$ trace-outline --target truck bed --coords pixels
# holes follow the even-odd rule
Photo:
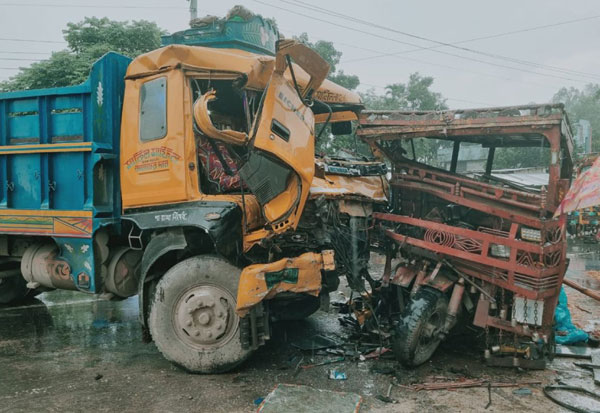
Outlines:
[[[4,93],[0,93],[0,233],[89,238],[104,220],[116,221],[120,215],[118,159],[121,108],[124,85],[124,75],[130,59],[115,53],[109,53],[95,63],[86,82],[78,86]]]

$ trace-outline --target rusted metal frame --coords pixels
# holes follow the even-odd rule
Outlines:
[[[411,295],[415,295],[418,291],[420,287],[424,284],[427,278],[427,262],[423,262],[421,269],[419,270],[417,274],[416,279],[411,290]]]
[[[550,164],[549,171],[549,180],[547,196],[547,204],[551,205],[544,205],[545,208],[555,210],[558,206],[558,195],[557,191],[558,183],[561,178],[561,162],[560,157],[561,141],[561,132],[559,128],[554,128],[551,130],[546,132],[544,135],[550,143],[551,159],[553,152],[556,152],[556,163]]]
[[[488,157],[486,162],[485,175],[490,176],[493,168],[493,164],[495,155],[495,151],[496,147],[490,147],[488,153]]]
[[[496,302],[495,298],[486,291],[486,289],[476,283],[469,278],[477,278],[469,275],[459,269],[455,266],[447,259],[443,259],[441,262],[452,270],[466,281],[469,285],[473,287],[486,297],[492,302]]]
[[[392,183],[392,186],[403,187],[417,191],[425,192],[443,199],[447,201],[461,205],[493,215],[495,215],[536,229],[540,229],[543,223],[536,217],[524,215],[521,211],[508,210],[498,206],[494,206],[459,196],[438,191],[437,190],[420,187],[415,184],[410,184],[406,183],[402,184],[398,184]]]
[[[544,300],[553,297],[557,294],[555,286],[551,288],[547,288],[543,290],[534,290],[525,288],[515,284],[512,284],[500,278],[495,278],[471,269],[465,268],[455,262],[455,264],[459,270],[470,276],[504,289],[508,290],[532,300]]]
[[[396,240],[437,253],[441,253],[449,257],[455,257],[470,261],[475,261],[488,266],[500,268],[508,271],[512,269],[522,274],[535,278],[542,278],[546,276],[554,274],[554,268],[549,268],[539,269],[522,266],[515,262],[506,261],[488,256],[484,256],[453,248],[398,234],[390,230],[385,231],[387,236]]]
[[[470,238],[490,243],[505,245],[519,251],[524,251],[541,255],[542,256],[564,247],[559,243],[548,246],[541,245],[516,239],[516,229],[513,233],[513,229],[512,225],[509,238],[494,235],[487,233],[425,220],[411,217],[393,214],[375,212],[372,217],[377,220],[381,220],[421,227],[429,229],[442,231],[467,238]],[[512,224],[516,227],[518,225]]]
[[[455,257],[452,257],[451,260],[456,266],[461,268],[465,272],[477,277],[479,273],[484,275],[491,279],[498,279],[508,281],[508,271],[500,268],[483,265],[476,261],[470,260],[466,260]],[[524,284],[533,284],[546,288],[551,284],[555,286],[557,285],[562,273],[559,267],[553,267],[548,269],[543,275],[543,277],[534,277],[515,271],[515,286],[517,281]],[[557,292],[551,292],[551,295]]]
[[[418,176],[405,175],[401,178],[395,175],[392,182],[395,184],[401,185],[401,181],[418,181],[438,186],[442,186],[454,193],[456,189],[481,197],[488,198],[492,200],[509,204],[520,208],[529,209],[533,211],[539,211],[540,208],[530,204],[531,200],[519,201],[516,194],[505,193],[501,188],[497,188],[494,194],[491,194],[485,190],[483,191],[478,188],[470,188],[467,186],[458,186],[461,182],[454,183],[446,182],[435,179],[435,175],[430,178],[421,178],[420,180]],[[509,195],[509,197],[502,197],[502,195]],[[538,200],[533,200],[535,202]]]
[[[450,193],[453,193],[458,196],[463,196],[463,193],[468,193],[481,198],[485,198],[502,203],[524,209],[536,212],[541,210],[536,205],[532,205],[526,201],[519,201],[514,199],[514,195],[510,198],[502,198],[477,189],[459,186],[459,183],[453,184],[441,181],[431,178],[421,178],[409,175],[402,178],[394,177],[390,183],[391,185],[400,186],[407,185],[406,181],[411,181],[421,183],[429,184],[435,186],[442,186],[449,190]],[[503,191],[497,190],[498,194]]]
[[[482,182],[457,174],[451,174],[444,170],[438,168],[434,168],[427,165],[405,159],[407,160],[403,162],[401,161],[394,162],[399,168],[403,167],[408,168],[409,172],[416,171],[419,175],[424,174],[430,174],[433,176],[442,178],[451,181],[450,183],[460,182],[462,184],[473,187],[474,189],[481,190],[488,190],[496,192],[500,189],[504,193],[518,196],[529,199],[539,200],[542,198],[538,194],[507,188],[501,188],[496,185]],[[394,178],[404,178],[407,176],[405,175],[394,174]]]
[[[517,125],[525,123],[530,124],[538,123],[545,124],[554,124],[562,121],[562,114],[558,113],[543,117],[538,115],[520,116],[487,117],[473,118],[468,119],[464,118],[453,119],[445,118],[441,116],[436,119],[387,119],[377,118],[373,120],[369,120],[362,112],[359,121],[362,127],[371,127],[375,125],[391,126],[424,126],[435,125],[443,127],[445,126],[449,127],[469,125],[478,126],[498,125],[502,126],[507,125]]]
[[[533,211],[539,211],[540,208],[536,205],[532,205],[514,200],[503,198],[498,199],[495,195],[489,194],[486,192],[481,192],[474,189],[462,187],[460,189],[462,196],[464,192],[465,193],[484,198],[494,201],[498,201],[504,203],[508,205]]]
[[[408,139],[417,137],[436,138],[451,140],[453,138],[477,136],[477,141],[483,143],[488,139],[481,137],[492,135],[502,135],[507,137],[511,135],[523,136],[540,136],[543,129],[551,129],[560,124],[560,121],[549,122],[545,121],[533,121],[520,123],[504,124],[493,123],[483,124],[451,124],[441,123],[432,126],[430,122],[424,122],[423,127],[416,127],[419,125],[408,125],[405,123],[401,123],[396,126],[389,124],[383,126],[369,127],[362,126],[357,132],[358,135],[363,137],[368,140],[376,139],[383,140]]]
[[[564,104],[560,103],[542,104],[533,103],[531,104],[527,104],[507,106],[488,107],[480,108],[470,108],[454,109],[442,111],[434,110],[392,110],[388,109],[378,110],[366,110],[362,112],[365,116],[369,116],[381,114],[394,115],[409,115],[407,116],[434,114],[455,114],[475,112],[478,113],[492,113],[497,112],[502,113],[508,110],[529,110],[533,109],[556,110],[564,111]]]
[[[453,150],[451,160],[450,170],[452,173],[456,173],[456,170],[457,166],[460,147],[460,142],[459,140],[455,140],[453,144]]]
[[[383,287],[387,287],[389,286],[392,269],[391,267],[392,265],[392,260],[393,256],[392,249],[389,245],[389,243],[387,243],[385,251],[386,253],[386,258],[383,275],[382,280],[382,285]]]

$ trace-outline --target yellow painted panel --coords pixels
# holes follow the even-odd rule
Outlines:
[[[158,75],[134,80],[127,80],[124,100],[121,133],[121,185],[123,208],[179,202],[189,200],[186,188],[187,166],[184,141],[185,133],[184,112],[184,74],[180,71],[169,71]],[[165,138],[142,142],[139,137],[140,109],[140,89],[144,83],[161,77],[166,77],[167,97],[167,130]]]
[[[236,312],[242,317],[255,305],[266,299],[270,299],[282,292],[290,292],[303,293],[318,296],[321,289],[321,270],[331,271],[335,269],[333,250],[327,250],[320,253],[309,252],[294,258],[285,258],[275,262],[266,264],[253,264],[244,268],[240,277],[238,289]]]

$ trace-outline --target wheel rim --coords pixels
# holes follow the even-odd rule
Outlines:
[[[235,311],[235,300],[231,293],[219,286],[213,285],[200,285],[188,289],[176,302],[174,310],[174,325],[177,336],[185,343],[195,349],[206,350],[220,347],[232,339],[236,331],[239,319]]]
[[[442,331],[444,318],[439,311],[434,311],[423,324],[419,334],[418,344],[415,353],[415,359],[423,357],[427,358],[435,351],[441,340],[439,336],[440,332]]]

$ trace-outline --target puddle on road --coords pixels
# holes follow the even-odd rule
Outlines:
[[[126,349],[134,352],[132,346],[143,348],[140,325],[137,318],[138,310],[138,299],[134,297],[119,302],[99,300],[92,296],[87,296],[81,293],[66,291],[52,291],[41,295],[26,305],[10,308],[0,308],[0,356],[26,355],[35,357],[35,354],[43,354],[64,351],[76,352],[89,351],[88,357],[95,357],[102,353],[102,359],[122,357],[117,350]]]

